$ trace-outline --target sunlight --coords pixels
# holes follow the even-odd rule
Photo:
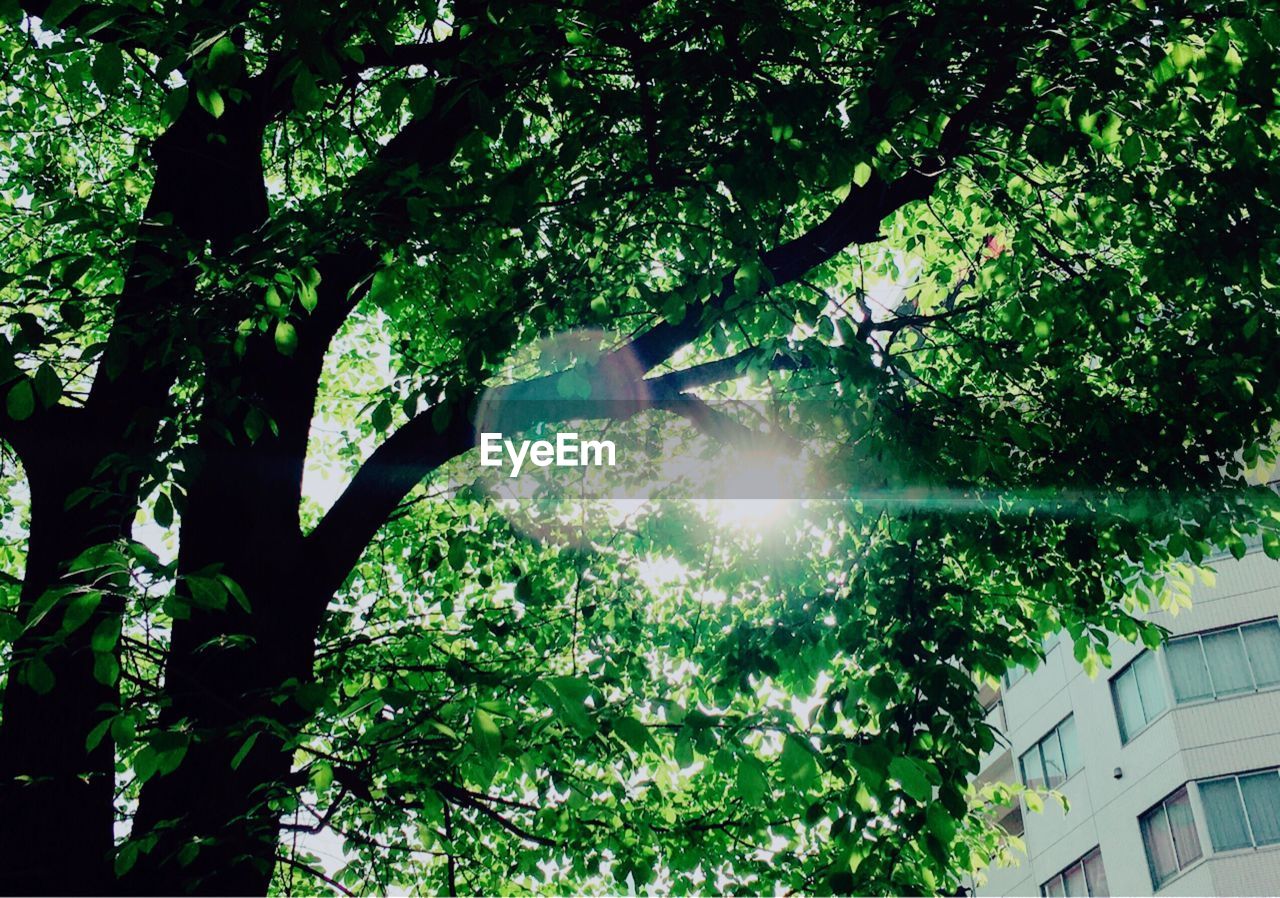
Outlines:
[[[707,517],[723,528],[757,532],[774,529],[792,517],[799,500],[799,490],[804,482],[805,468],[802,459],[775,451],[739,451],[728,457],[723,466],[725,472],[718,481],[719,498],[706,500]]]
[[[686,565],[674,558],[667,556],[649,556],[635,563],[637,579],[651,591],[657,593],[664,588],[687,579],[690,573]]]

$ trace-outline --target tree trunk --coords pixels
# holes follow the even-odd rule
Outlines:
[[[172,773],[156,776],[144,784],[132,836],[142,841],[143,850],[123,884],[127,892],[139,894],[265,894],[274,868],[281,812],[278,801],[289,792],[294,738],[308,714],[290,695],[289,681],[306,682],[310,677],[315,628],[307,622],[286,620],[276,615],[246,615],[239,611],[197,613],[176,631],[166,675],[170,703],[161,724],[182,728],[191,738],[183,761]],[[289,605],[290,590],[299,589],[296,573],[284,567],[250,580],[238,565],[227,565],[255,605],[278,602]]]
[[[183,523],[179,569],[190,573],[214,564],[244,590],[249,610],[231,596],[222,608],[191,606],[190,618],[175,622],[166,671],[166,706],[160,725],[182,730],[191,738],[184,759],[175,771],[152,778],[143,787],[132,835],[144,848],[125,884],[128,891],[149,894],[265,894],[274,868],[281,812],[277,800],[288,792],[295,737],[311,712],[298,703],[292,686],[310,681],[315,637],[328,595],[317,595],[302,559],[302,542],[297,526],[297,501],[280,488],[294,464],[269,451],[257,452],[229,447],[207,460],[190,495]]]
[[[261,131],[257,111],[242,104],[215,121],[193,101],[155,145],[156,177],[101,365],[84,408],[57,407],[37,413],[24,440],[14,445],[26,468],[32,497],[32,521],[19,614],[24,618],[51,586],[75,585],[65,566],[89,546],[130,538],[144,469],[156,458],[156,435],[179,364],[174,322],[201,314],[192,294],[194,278],[186,263],[188,247],[208,241],[224,249],[262,224],[268,213],[261,164]],[[14,642],[0,729],[0,891],[17,894],[106,894],[116,890],[112,864],[114,809],[115,746],[109,731],[91,753],[85,749],[90,732],[119,708],[118,686],[95,679],[91,637],[101,622],[118,621],[124,608],[122,590],[105,596],[88,622],[69,633],[60,633],[65,601]],[[53,675],[33,687],[22,673],[24,661],[39,657]],[[98,502],[82,501],[67,510],[66,500],[82,488],[96,489]]]
[[[0,732],[0,859],[3,889],[6,894],[99,894],[110,888],[114,783],[114,747],[107,737],[91,752],[86,752],[86,735],[119,703],[116,687],[96,679],[89,637],[100,622],[119,615],[119,600],[108,596],[85,624],[69,635],[59,634],[66,605],[61,603],[15,642],[4,694],[4,709]],[[80,460],[67,458],[69,446],[49,445],[42,461],[27,467],[33,500],[26,570],[19,605],[25,615],[46,590],[58,584],[61,566],[90,546],[114,538],[121,523],[118,506],[111,514],[87,515],[64,509],[68,489],[49,477],[44,463],[53,462],[66,473],[68,484],[85,483],[73,471],[83,468]],[[53,681],[31,686],[25,673],[33,659],[47,665]]]
[[[189,618],[175,621],[165,675],[166,706],[160,725],[180,729],[191,737],[186,755],[176,771],[149,780],[142,789],[132,837],[142,849],[124,884],[128,891],[143,894],[265,894],[275,865],[281,812],[278,800],[293,790],[289,779],[296,738],[312,711],[298,702],[295,687],[311,680],[315,640],[324,610],[338,583],[322,582],[316,567],[307,561],[298,518],[302,476],[309,429],[325,348],[342,315],[334,315],[320,331],[303,328],[301,342],[293,357],[282,356],[269,338],[250,343],[243,358],[213,361],[206,377],[202,436],[182,522],[179,558],[179,595],[191,603]],[[214,567],[241,586],[249,607],[230,596],[220,608],[198,605],[184,577]],[[252,438],[240,431],[246,397],[265,410],[277,427]],[[344,299],[350,283],[335,277],[326,285]],[[318,311],[306,324],[316,326],[323,313]]]

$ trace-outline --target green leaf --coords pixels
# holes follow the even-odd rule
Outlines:
[[[292,356],[296,350],[298,341],[298,335],[295,327],[291,322],[281,321],[276,324],[274,335],[275,346],[282,355]]]
[[[190,95],[189,87],[184,84],[172,89],[165,97],[163,107],[165,123],[170,124],[177,120],[186,107]]]
[[[614,720],[613,725],[614,732],[639,755],[650,744],[651,740],[648,728],[634,718],[627,716],[623,716]]]
[[[68,17],[83,5],[81,0],[53,0],[45,10],[41,18],[43,26],[47,29],[58,29]]]
[[[251,613],[251,608],[249,600],[246,594],[240,585],[230,577],[224,574],[218,573],[217,578],[226,590],[232,597],[240,608],[246,613]]]
[[[390,269],[382,269],[377,272],[372,279],[368,293],[368,299],[374,306],[383,307],[398,297],[399,293],[399,284],[397,275]]]
[[[299,302],[307,312],[312,312],[316,307],[318,303],[318,295],[314,286],[308,283],[300,283],[298,289],[298,294]]]
[[[928,827],[943,845],[949,845],[955,837],[957,826],[957,822],[940,803],[935,802],[928,805],[926,816]]]
[[[906,794],[918,801],[927,801],[932,795],[932,786],[924,768],[915,759],[904,757],[896,757],[890,762],[889,774],[893,779],[897,780]]]
[[[1280,560],[1280,533],[1269,530],[1262,533],[1262,543],[1264,552],[1268,558],[1275,560]]]
[[[101,603],[103,596],[100,590],[93,589],[73,594],[66,605],[61,628],[63,633],[69,633],[77,630],[89,620]]]
[[[92,752],[101,742],[105,737],[112,724],[112,719],[108,718],[95,725],[86,738],[85,749],[88,752]]]
[[[27,684],[36,692],[43,695],[51,692],[55,684],[55,677],[51,668],[42,658],[37,657],[30,660],[23,668]]]
[[[218,81],[225,84],[232,82],[238,77],[241,67],[240,50],[229,37],[223,36],[213,44],[209,51],[208,58],[209,70]]]
[[[138,842],[126,841],[117,849],[113,864],[113,871],[117,877],[124,877],[135,865],[140,849]]]
[[[32,383],[29,379],[23,378],[9,390],[6,400],[6,409],[11,418],[18,421],[26,420],[34,413],[36,401]]]
[[[223,97],[217,89],[211,88],[197,88],[197,101],[213,118],[217,119],[221,117],[225,110],[225,102]]]
[[[101,45],[94,59],[92,66],[92,72],[95,84],[103,94],[113,93],[123,80],[123,55],[119,46],[111,43]]]
[[[291,92],[296,107],[301,111],[310,111],[320,107],[322,100],[314,75],[306,68],[300,70],[298,74],[294,79]]]
[[[313,789],[318,792],[326,790],[332,783],[334,779],[334,771],[331,763],[322,760],[315,762],[311,769],[309,778]]]
[[[268,417],[255,405],[246,414],[244,421],[244,431],[251,444],[256,442],[269,424]]]
[[[38,368],[33,381],[34,391],[42,406],[47,408],[56,404],[61,396],[63,387],[61,380],[49,364],[45,363]]]
[[[490,758],[496,757],[501,747],[501,732],[492,714],[482,708],[477,708],[473,711],[472,720],[472,741],[481,755]]]
[[[110,686],[115,684],[119,676],[120,670],[119,663],[112,653],[98,653],[94,655],[93,674],[95,680],[103,685]]]
[[[109,618],[98,623],[91,638],[91,650],[98,653],[112,652],[117,642],[120,634],[120,625],[117,618]]]
[[[1096,652],[1089,650],[1081,663],[1084,673],[1091,679],[1096,678],[1101,669],[1101,665],[1099,657]]]
[[[231,768],[237,770],[252,749],[260,733],[256,730],[247,737],[231,760]]]
[[[173,524],[174,520],[174,511],[171,500],[166,492],[160,492],[157,497],[153,507],[153,516],[157,525],[168,530]]]
[[[738,794],[749,804],[758,804],[769,791],[769,785],[766,772],[762,764],[754,756],[744,756],[739,761],[736,781]]]
[[[183,578],[192,603],[196,607],[209,610],[221,610],[226,607],[227,597],[227,592],[221,581],[213,577],[196,574],[189,574]]]
[[[110,720],[112,737],[116,742],[118,748],[127,748],[135,741],[137,732],[135,719],[131,714],[125,713],[116,716]]]
[[[805,790],[816,782],[820,772],[809,745],[802,737],[792,733],[787,735],[780,759],[782,776],[793,785]]]
[[[463,539],[459,538],[453,540],[450,544],[447,556],[450,567],[457,571],[461,572],[466,564],[467,554],[467,549],[466,544]]]

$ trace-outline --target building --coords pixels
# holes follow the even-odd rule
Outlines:
[[[1280,592],[1280,566],[1255,547],[1242,558],[1218,561],[1215,585],[1195,587],[1193,610],[1150,615],[1175,637],[1154,653],[1118,640],[1112,644],[1113,666],[1090,679],[1073,657],[1069,638],[1049,647],[1045,662],[1032,672],[1017,672],[1001,689],[984,692],[990,720],[1007,738],[982,758],[978,781],[1022,782],[1059,789],[1069,801],[1068,813],[1052,801],[1038,814],[1014,807],[1005,819],[1010,832],[1022,832],[1027,852],[1017,867],[987,869],[985,882],[969,883],[975,895],[1130,895],[1191,896],[1280,895]]]

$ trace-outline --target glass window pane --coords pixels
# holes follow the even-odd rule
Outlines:
[[[1089,894],[1095,898],[1106,898],[1110,894],[1102,859],[1099,849],[1095,849],[1082,860],[1089,890]]]
[[[1247,848],[1249,844],[1249,831],[1244,824],[1244,808],[1240,803],[1240,792],[1235,787],[1235,779],[1233,775],[1228,779],[1214,779],[1198,785],[1201,790],[1201,802],[1204,806],[1204,819],[1208,825],[1208,839],[1213,845],[1213,851],[1229,851],[1234,848]]]
[[[1180,703],[1213,696],[1213,689],[1206,670],[1198,638],[1193,636],[1169,641],[1165,648],[1168,660],[1174,691],[1175,701]]]
[[[1041,743],[1043,754],[1045,778],[1049,788],[1055,788],[1065,780],[1066,776],[1064,762],[1057,733],[1056,729],[1049,733]]]
[[[1215,693],[1223,695],[1252,690],[1254,686],[1239,629],[1232,629],[1201,635],[1204,652]]]
[[[1062,880],[1061,876],[1055,876],[1043,885],[1041,890],[1042,894],[1046,898],[1063,898],[1064,894]]]
[[[1251,843],[1235,778],[1228,778],[1199,783],[1201,798],[1204,807],[1211,843],[1216,852],[1251,846]]]
[[[1080,863],[1076,863],[1063,872],[1062,877],[1064,882],[1065,894],[1069,898],[1088,898],[1088,893],[1083,868]]]
[[[1152,653],[1146,652],[1135,661],[1133,667],[1137,680],[1145,718],[1149,722],[1166,709],[1167,702],[1165,687],[1161,677],[1157,659]]]
[[[1075,720],[1073,716],[1066,719],[1059,727],[1059,733],[1063,755],[1065,774],[1070,776],[1082,768],[1082,762],[1077,741]]]
[[[1113,696],[1122,742],[1125,742],[1145,724],[1145,719],[1137,685],[1136,675],[1132,665],[1130,668],[1114,679],[1112,683]]]
[[[1172,831],[1179,868],[1183,867],[1202,856],[1201,848],[1188,796],[1185,787],[1165,800],[1165,806]]]
[[[1275,770],[1241,777],[1239,781],[1256,845],[1280,843],[1280,775]]]
[[[1024,785],[1038,789],[1044,787],[1044,775],[1038,746],[1034,746],[1023,755],[1020,760]]]
[[[1166,812],[1163,806],[1159,806],[1142,817],[1140,823],[1154,885],[1157,888],[1178,870],[1177,860],[1170,834]]]
[[[1280,684],[1280,624],[1275,619],[1245,626],[1242,631],[1256,683],[1260,687]]]

